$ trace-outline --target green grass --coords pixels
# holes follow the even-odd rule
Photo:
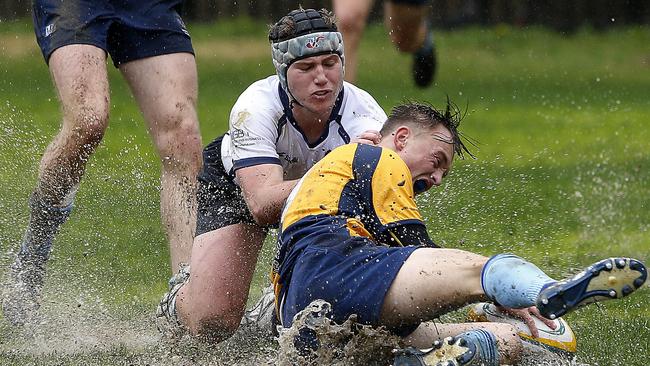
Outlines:
[[[434,240],[449,247],[458,247],[487,255],[507,251],[524,255],[559,278],[604,256],[627,255],[650,261],[650,128],[650,29],[643,27],[615,29],[604,33],[585,30],[567,38],[541,28],[474,28],[435,34],[440,65],[435,87],[424,90],[414,88],[410,80],[410,57],[396,53],[380,26],[370,27],[361,45],[361,64],[358,85],[370,92],[386,110],[404,99],[426,100],[442,106],[447,95],[468,112],[461,130],[481,143],[475,150],[478,160],[458,161],[445,184],[419,200]],[[140,115],[124,81],[111,66],[111,124],[104,141],[91,162],[77,199],[75,212],[58,237],[51,266],[52,282],[66,284],[62,289],[50,289],[52,300],[99,298],[109,313],[136,320],[151,311],[165,289],[168,276],[168,250],[158,213],[159,164]],[[58,129],[60,113],[47,69],[35,45],[29,22],[0,23],[0,210],[0,249],[3,253],[18,242],[27,219],[26,200],[34,183],[40,155]],[[199,115],[204,144],[225,130],[229,110],[240,93],[252,82],[273,73],[263,25],[246,19],[212,25],[190,25],[196,47],[200,79]],[[646,287],[626,300],[583,309],[566,317],[578,333],[580,356],[585,363],[643,365],[650,356],[650,288]],[[70,356],[67,363],[122,363],[134,358],[140,364],[145,351],[117,348]],[[7,363],[57,363],[58,357],[18,353],[5,354]],[[272,249],[268,242],[261,259],[252,293],[256,295],[268,270]],[[9,327],[0,325],[0,344],[10,341]]]

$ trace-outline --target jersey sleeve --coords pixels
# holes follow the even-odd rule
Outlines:
[[[261,164],[281,164],[276,147],[276,143],[278,136],[278,119],[283,116],[275,111],[267,93],[251,90],[252,86],[242,94],[231,111],[229,122],[229,131],[231,139],[230,149],[233,162],[233,170]]]
[[[373,130],[380,131],[388,116],[371,95],[363,90],[347,83],[345,85],[349,100],[346,105],[346,109],[342,117],[342,125],[344,129],[348,134],[350,139],[353,140],[362,133],[368,130]]]
[[[381,120],[375,117],[371,116],[360,116],[355,118],[354,118],[348,122],[348,126],[346,129],[349,135],[350,141],[354,140],[360,135],[364,132],[370,130],[380,131],[384,123],[385,119]]]

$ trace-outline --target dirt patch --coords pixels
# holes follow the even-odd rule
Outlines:
[[[26,57],[36,56],[38,52],[38,47],[35,38],[32,34],[22,33],[20,34],[0,34],[0,58],[16,59]]]
[[[234,40],[225,40],[199,41],[193,43],[197,58],[208,59],[243,60],[267,57],[270,55],[270,46],[263,40],[242,39]]]

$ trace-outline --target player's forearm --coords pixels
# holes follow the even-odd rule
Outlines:
[[[246,193],[246,202],[253,217],[258,224],[264,226],[274,224],[279,222],[282,209],[287,198],[297,182],[297,180],[285,181],[278,184],[269,186],[259,187],[252,192]]]

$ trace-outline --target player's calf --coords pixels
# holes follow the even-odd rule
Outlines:
[[[429,22],[427,22],[426,38],[422,46],[413,53],[413,58],[412,73],[415,84],[419,87],[422,88],[428,87],[434,80],[437,66],[436,52],[433,40],[433,36]]]

